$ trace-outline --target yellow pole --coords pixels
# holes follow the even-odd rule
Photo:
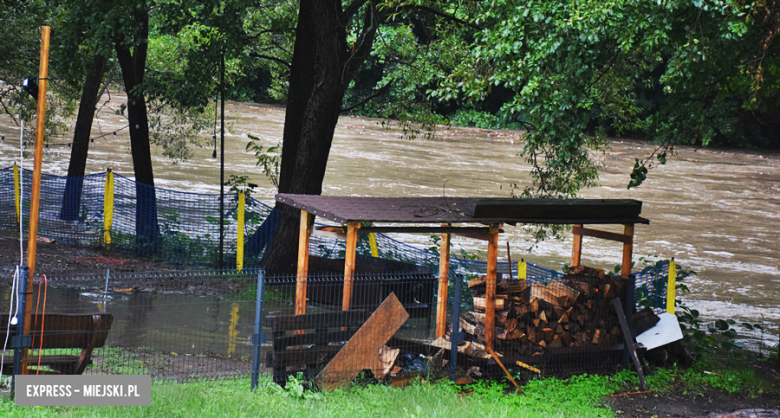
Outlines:
[[[378,247],[376,239],[375,233],[369,233],[369,243],[372,257],[378,257]]]
[[[676,273],[676,263],[672,257],[669,266],[668,282],[667,295],[667,312],[673,314],[675,313]]]
[[[524,259],[520,259],[522,261],[518,262],[518,279],[521,280],[526,280],[527,278],[527,262],[524,261]]]
[[[245,193],[241,191],[238,195],[237,224],[237,242],[236,263],[236,267],[239,272],[243,269],[244,259],[244,234],[245,212]]]
[[[114,198],[114,179],[112,170],[107,168],[104,196],[104,222],[103,241],[105,246],[109,246],[111,243],[111,231],[113,220]]]
[[[39,71],[39,87],[37,103],[37,121],[34,154],[34,166],[31,195],[27,263],[29,269],[28,278],[28,289],[32,289],[35,267],[38,221],[39,214],[42,162],[45,123],[46,98],[48,75],[49,42],[50,36],[50,27],[43,25],[41,36],[41,49]],[[28,292],[27,297],[24,330],[25,335],[29,335],[30,331],[32,298],[32,292]],[[22,361],[21,374],[27,374],[28,354],[27,348],[22,348]]]
[[[13,166],[14,184],[14,195],[15,199],[16,221],[18,225],[20,218],[20,195],[19,172],[19,168],[15,161]]]

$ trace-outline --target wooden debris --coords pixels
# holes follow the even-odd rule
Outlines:
[[[349,384],[359,372],[365,369],[370,369],[376,375],[384,375],[384,369],[379,356],[380,350],[410,316],[395,295],[391,293],[345,345],[341,349],[317,376],[314,380],[323,391],[330,391]]]

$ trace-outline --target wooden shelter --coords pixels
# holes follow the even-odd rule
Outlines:
[[[296,315],[305,314],[309,256],[309,241],[315,215],[341,225],[338,229],[346,233],[346,248],[342,310],[350,310],[358,233],[437,233],[442,235],[436,326],[436,338],[443,336],[446,331],[447,298],[450,254],[449,250],[450,238],[452,234],[488,241],[487,258],[485,334],[487,347],[492,350],[495,337],[495,305],[497,268],[498,238],[503,224],[514,225],[524,223],[573,225],[572,267],[581,264],[582,236],[588,236],[623,243],[622,276],[627,278],[631,271],[634,229],[635,224],[648,224],[649,220],[640,217],[642,202],[634,200],[594,199],[525,199],[438,197],[411,197],[389,198],[277,194],[277,201],[301,210],[295,310]],[[624,224],[623,234],[585,228],[586,224]],[[361,227],[365,222],[397,224],[429,224],[424,226],[383,226]],[[455,226],[460,224],[481,226]]]

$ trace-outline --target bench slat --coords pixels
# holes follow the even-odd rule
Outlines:
[[[312,314],[273,316],[273,331],[280,331],[329,328],[342,327],[354,327],[362,325],[372,313],[361,310],[353,310]]]

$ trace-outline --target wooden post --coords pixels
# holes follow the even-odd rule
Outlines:
[[[573,237],[572,258],[571,267],[579,266],[581,263],[582,241],[582,235],[577,233],[573,233]],[[582,227],[582,224],[578,224],[573,227]]]
[[[490,350],[494,349],[495,325],[495,303],[496,289],[497,267],[498,241],[498,231],[501,226],[491,225],[489,234],[487,260],[486,295],[485,330],[486,348]]]
[[[437,303],[436,332],[435,337],[438,338],[444,336],[446,332],[447,309],[448,289],[450,254],[450,240],[451,234],[447,233],[443,233],[440,253],[439,276],[438,299]],[[453,318],[453,326],[458,323],[458,318]],[[441,225],[444,227],[452,226],[448,222]]]
[[[42,25],[41,40],[41,49],[38,82],[39,86],[37,102],[37,121],[34,154],[34,166],[31,195],[27,263],[29,269],[28,278],[28,289],[24,331],[25,335],[30,335],[31,314],[33,281],[35,270],[37,235],[40,201],[41,178],[45,122],[46,100],[48,73],[50,27]],[[27,374],[27,357],[28,353],[27,348],[22,348],[22,357],[21,374]]]
[[[309,243],[313,222],[313,216],[304,210],[301,210],[299,234],[298,262],[297,269],[296,293],[295,302],[295,315],[305,314],[306,310],[306,301],[309,255]]]
[[[634,228],[634,224],[625,224],[624,231],[624,235],[630,238],[623,245],[623,255],[622,260],[621,277],[628,278],[631,273],[632,261],[633,244]]]
[[[356,222],[349,222],[347,225],[347,232],[346,241],[347,241],[345,257],[345,269],[343,295],[342,311],[346,311],[349,310],[351,300],[353,284],[353,279],[355,268],[356,250],[358,238],[358,231],[360,227],[360,223]]]

